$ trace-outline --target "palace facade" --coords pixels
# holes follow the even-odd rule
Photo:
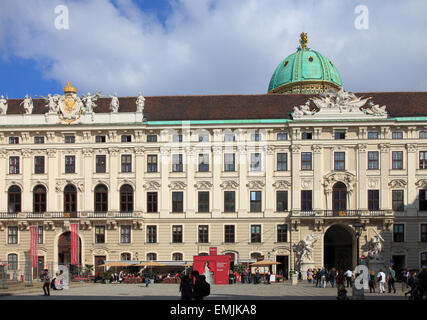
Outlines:
[[[274,73],[266,95],[122,97],[77,96],[77,90],[68,83],[63,95],[50,96],[45,99],[0,99],[0,259],[8,264],[9,270],[22,270],[29,259],[31,225],[38,225],[38,256],[41,265],[50,262],[55,264],[70,263],[69,240],[70,223],[79,221],[80,259],[82,264],[97,265],[106,261],[131,260],[140,261],[155,260],[177,265],[192,261],[194,255],[207,254],[210,247],[218,247],[218,254],[229,254],[235,263],[253,262],[262,257],[280,262],[276,269],[298,269],[303,265],[349,268],[373,260],[399,269],[406,267],[417,269],[427,264],[427,92],[388,92],[352,93],[343,90],[340,75],[331,61],[307,46],[303,37],[298,51],[283,60]],[[298,250],[311,237],[313,251],[304,255]]]

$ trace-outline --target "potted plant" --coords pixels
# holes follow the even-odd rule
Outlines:
[[[103,275],[103,279],[106,284],[109,284],[110,282],[111,276],[111,272],[112,271],[108,270],[104,272]]]

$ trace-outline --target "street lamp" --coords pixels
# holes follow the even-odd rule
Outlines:
[[[361,264],[360,263],[359,245],[359,239],[361,235],[363,226],[364,225],[359,222],[361,221],[356,221],[353,226],[354,226],[355,231],[356,235],[357,243],[357,265]]]

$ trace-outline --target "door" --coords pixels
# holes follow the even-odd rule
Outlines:
[[[41,275],[43,268],[44,270],[44,256],[38,256],[37,265],[37,267],[35,268],[33,268],[33,280],[39,279],[40,273]]]
[[[403,255],[394,255],[392,256],[393,264],[392,268],[393,268],[395,272],[395,276],[398,280],[402,280],[403,278],[402,271],[404,270],[405,266],[405,256]]]
[[[281,264],[277,265],[276,266],[276,272],[277,274],[281,274],[285,276],[287,279],[287,272],[289,269],[289,256],[287,255],[277,255],[276,258],[276,262],[278,262]]]
[[[95,256],[95,276],[96,278],[101,277],[101,279],[104,272],[104,267],[102,266],[98,266],[104,264],[106,259],[106,256]]]
[[[347,211],[346,204],[347,190],[345,184],[338,182],[333,187],[333,202],[332,207],[334,212]]]

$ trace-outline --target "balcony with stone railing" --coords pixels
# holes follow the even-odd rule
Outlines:
[[[292,210],[290,217],[307,218],[365,218],[363,217],[370,218],[377,218],[388,217],[393,216],[393,212],[390,210],[377,210],[373,211],[367,210],[343,210],[339,211],[329,210],[313,210],[309,211],[297,210]]]

